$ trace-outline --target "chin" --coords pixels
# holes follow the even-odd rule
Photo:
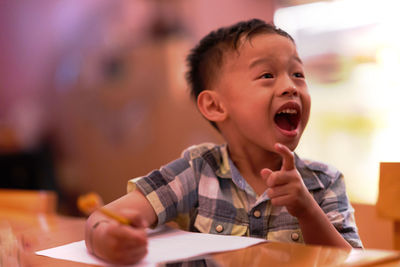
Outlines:
[[[284,140],[280,141],[277,141],[280,143],[284,145],[289,148],[292,152],[296,149],[299,143],[299,140],[292,140],[290,141],[286,140],[282,141]]]

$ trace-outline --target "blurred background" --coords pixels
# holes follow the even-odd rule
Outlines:
[[[29,1],[0,0],[0,188],[44,189],[55,190],[59,196],[59,212],[71,215],[79,215],[75,204],[78,196],[93,191],[98,193],[106,203],[126,193],[126,180],[142,175],[178,157],[183,149],[192,144],[209,141],[222,142],[221,138],[198,113],[190,98],[184,78],[186,56],[189,50],[203,36],[215,28],[255,17],[275,24],[293,35],[305,64],[308,82],[313,102],[310,122],[297,152],[303,157],[320,160],[332,164],[344,173],[351,202],[375,204],[377,198],[379,161],[400,161],[398,135],[399,129],[397,103],[400,97],[400,81],[397,77],[400,70],[400,36],[396,34],[400,19],[395,13],[397,0],[339,0],[333,1],[287,0],[43,0]]]

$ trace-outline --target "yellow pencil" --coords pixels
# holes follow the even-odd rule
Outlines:
[[[111,211],[103,207],[99,209],[103,214],[117,221],[122,224],[127,225],[131,225],[131,221],[128,219],[122,216],[118,215]]]

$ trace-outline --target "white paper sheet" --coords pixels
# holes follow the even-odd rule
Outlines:
[[[148,246],[148,253],[144,259],[134,266],[155,266],[159,263],[166,262],[177,261],[190,258],[215,252],[219,252],[233,250],[242,248],[267,241],[263,239],[244,237],[185,232],[177,229],[165,229],[162,231],[149,235]],[[89,254],[86,249],[84,240],[36,252],[37,255],[41,255],[59,259],[105,266],[112,266]]]

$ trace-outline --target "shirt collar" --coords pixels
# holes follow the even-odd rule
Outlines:
[[[215,173],[221,178],[228,178],[233,180],[240,188],[244,189],[246,186],[246,184],[236,167],[231,160],[228,154],[227,146],[228,145],[224,144],[220,146],[221,163]],[[318,167],[307,163],[303,160],[294,152],[295,159],[295,163],[296,167],[300,174],[303,179],[304,183],[309,190],[313,190],[325,188],[323,184],[317,176],[316,172],[319,171]]]
[[[221,178],[232,178],[232,175],[230,163],[229,164],[230,160],[228,153],[227,146],[228,145],[224,144],[220,146],[221,164],[219,164],[219,168],[216,170],[216,174]]]

